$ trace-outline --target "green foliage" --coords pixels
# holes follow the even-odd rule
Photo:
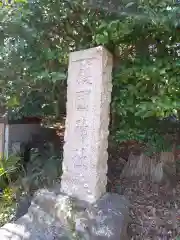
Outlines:
[[[0,196],[0,227],[9,222],[12,220],[15,214],[16,208],[16,199],[15,201],[16,196],[16,192],[14,187],[13,186],[15,182],[18,178],[18,174],[22,168],[21,169],[20,161],[20,157],[12,155],[7,158],[1,158],[0,161],[0,188],[2,193]]]
[[[0,200],[0,227],[9,222],[12,220],[15,214],[16,208],[16,192],[17,188],[14,188],[14,185],[19,176],[20,170],[22,170],[22,168],[20,162],[20,157],[12,155],[7,158],[1,158],[0,161],[0,187],[1,191]]]
[[[7,158],[4,157],[0,159],[0,188],[5,188],[3,187],[7,186],[17,179],[18,173],[17,175],[18,170],[19,172],[21,167],[20,162],[20,157],[18,156],[12,155]]]
[[[13,201],[9,201],[9,198],[8,200],[8,201],[0,199],[0,227],[1,227],[12,220],[15,214],[16,208],[16,202],[12,200]],[[10,198],[11,196],[8,197]]]
[[[134,138],[145,142],[148,134],[144,132],[150,128],[156,139],[160,131],[153,124],[156,119],[161,119],[172,114],[179,116],[180,110],[180,103],[179,99],[180,85],[179,77],[180,71],[179,65],[180,41],[179,21],[180,6],[172,1],[153,0],[149,1],[143,0],[136,2],[122,2],[123,11],[109,11],[93,7],[81,0],[72,1],[56,0],[45,0],[37,1],[7,7],[0,8],[0,28],[2,33],[0,37],[0,84],[1,92],[0,96],[2,108],[8,108],[13,117],[19,117],[23,115],[53,116],[58,117],[65,112],[66,84],[69,52],[99,45],[104,45],[114,56],[113,90],[112,97],[112,112],[113,120],[112,131],[118,141],[123,141]],[[167,123],[165,133],[170,127]],[[128,131],[123,133],[122,129]]]

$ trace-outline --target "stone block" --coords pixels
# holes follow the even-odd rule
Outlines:
[[[23,197],[19,200],[18,205],[16,210],[16,214],[15,215],[14,220],[17,220],[28,212],[28,210],[31,204],[32,197],[26,195],[26,196]]]
[[[85,240],[107,240],[105,239],[116,240],[118,239],[123,240],[127,240],[127,225],[129,221],[129,208],[130,204],[128,200],[123,196],[117,194],[107,193],[101,198],[93,204],[86,203],[77,199],[68,196],[63,194],[59,194],[55,199],[53,193],[48,193],[48,198],[41,193],[38,197],[43,199],[37,201],[37,196],[35,202],[40,204],[37,209],[34,210],[34,206],[33,204],[29,210],[33,216],[34,221],[39,223],[37,224],[50,225],[57,224],[63,228],[66,229],[66,233],[74,231],[74,228],[76,234],[81,237]],[[35,215],[42,216],[39,218]],[[41,210],[44,214],[44,215],[40,212]]]
[[[81,218],[77,219],[77,230],[82,234],[89,235],[91,240],[124,240],[128,239],[127,234],[127,227],[129,220],[129,208],[130,204],[128,200],[123,196],[116,194],[107,193],[101,198],[97,202],[86,209],[84,214]]]
[[[118,240],[126,240],[127,238],[126,233],[128,220],[129,202],[124,197],[117,194],[113,194],[107,193],[95,203],[91,205],[87,202],[86,209],[84,202],[78,200],[62,194],[57,196],[52,192],[48,192],[44,190],[37,193],[28,211],[28,213],[19,219],[13,224],[7,224],[2,228],[0,230],[0,239],[5,240],[9,239],[16,240],[58,240],[73,239],[74,236],[79,237],[84,240]]]
[[[0,229],[0,239],[3,240],[52,240],[59,240],[62,235],[63,238],[64,231],[61,229],[56,227],[56,226],[44,224],[44,225],[37,224],[39,223],[33,220],[33,222],[31,218],[27,213],[26,215],[19,219],[14,223],[11,223],[7,224],[1,228]]]
[[[108,143],[109,107],[111,99],[112,83],[112,79],[111,75],[112,69],[112,56],[103,46],[97,47],[71,53],[69,60],[68,78],[67,99],[67,112],[64,149],[63,172],[61,184],[61,191],[70,196],[92,203],[101,197],[106,192],[107,176],[106,178],[107,168],[107,161],[108,157],[107,150]]]

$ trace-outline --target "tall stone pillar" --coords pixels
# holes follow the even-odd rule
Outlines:
[[[107,163],[108,155],[107,151],[108,143],[109,108],[111,99],[112,81],[111,73],[112,71],[112,56],[106,49],[101,46],[85,50],[74,52],[70,54],[68,74],[67,103],[67,113],[65,137],[63,168],[63,173],[61,183],[61,191],[70,196],[77,197],[78,199],[87,201],[92,203],[99,199],[106,192],[107,176]]]

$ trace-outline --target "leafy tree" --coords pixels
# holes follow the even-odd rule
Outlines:
[[[111,12],[103,8],[103,2],[99,5],[92,4],[81,0],[72,1],[56,0],[37,0],[32,2],[14,4],[8,7],[2,6],[0,12],[0,27],[1,31],[0,42],[0,73],[1,99],[2,107],[7,108],[14,116],[29,115],[54,116],[59,117],[60,113],[65,112],[66,82],[69,52],[99,45],[103,45],[112,52],[114,59],[112,106],[112,121],[111,130],[117,141],[125,141],[134,139],[140,142],[150,144],[152,152],[156,152],[158,147],[164,148],[164,136],[160,138],[159,133],[174,133],[179,125],[160,120],[173,114],[179,120],[180,104],[179,98],[180,86],[179,75],[180,33],[178,29],[180,8],[178,4],[173,3],[169,0],[162,1],[158,0],[141,0],[133,2],[122,1],[121,11],[110,8]]]

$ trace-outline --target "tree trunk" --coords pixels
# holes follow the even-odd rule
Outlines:
[[[144,154],[138,155],[130,154],[128,161],[123,170],[121,176],[123,178],[139,177],[143,179],[146,179],[159,183],[165,180],[166,181],[167,180],[173,183],[174,186],[175,177],[176,173],[175,160],[173,152],[161,152],[159,156],[153,157],[149,157]]]

